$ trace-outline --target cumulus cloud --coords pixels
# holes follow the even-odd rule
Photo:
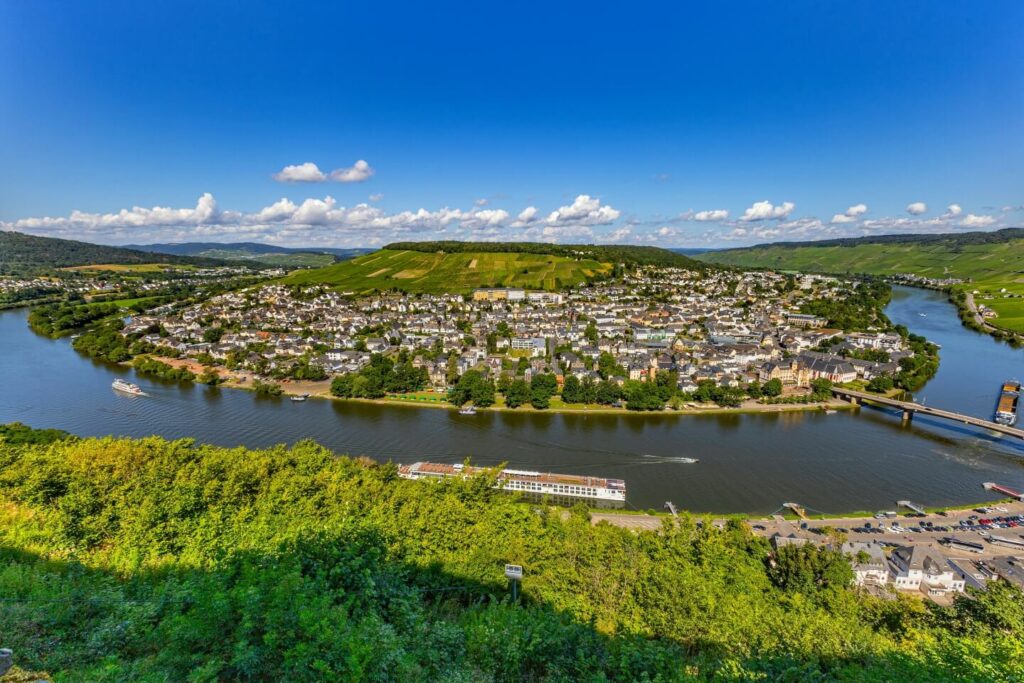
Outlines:
[[[549,225],[554,226],[581,225],[591,226],[611,224],[620,217],[621,212],[607,205],[602,205],[599,199],[585,194],[577,196],[571,205],[561,207],[550,213],[546,220]]]
[[[962,212],[962,207],[954,202],[947,207],[947,213],[951,216],[959,216]]]
[[[373,202],[377,202],[383,199],[384,195],[381,193],[375,193],[368,196],[369,201]]]
[[[344,183],[351,183],[367,181],[376,171],[364,160],[357,160],[353,166],[346,168],[337,169],[331,172],[330,177],[333,181]]]
[[[271,176],[279,182],[288,183],[318,183],[330,180],[343,183],[360,182],[364,181],[371,177],[375,171],[365,160],[358,160],[352,167],[335,169],[329,173],[324,173],[314,162],[307,162],[300,164],[286,166],[280,171]]]
[[[993,216],[969,214],[962,219],[962,225],[969,227],[987,227],[993,224],[996,220]]]
[[[780,205],[774,205],[768,201],[760,201],[754,203],[751,207],[747,208],[740,220],[748,222],[753,221],[759,221],[769,219],[782,219],[788,217],[795,207],[795,204],[791,202],[784,202]]]
[[[914,215],[921,215],[927,211],[927,205],[923,202],[914,202],[907,205],[906,210],[909,214]]]
[[[842,214],[837,214],[832,217],[831,222],[834,223],[848,223],[855,222],[861,216],[868,211],[868,207],[862,203],[851,206]]]
[[[693,220],[703,222],[712,222],[726,220],[729,216],[729,211],[724,209],[716,209],[714,210],[706,210],[695,213],[692,217]]]
[[[286,166],[272,177],[279,182],[289,183],[304,182],[321,182],[325,181],[327,177],[318,167],[314,162],[306,162],[301,164]]]

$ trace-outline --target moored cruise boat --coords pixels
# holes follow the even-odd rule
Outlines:
[[[626,498],[626,488],[623,480],[589,476],[561,474],[509,469],[499,471],[496,487],[508,491],[517,491],[536,496],[551,496],[557,498],[583,499],[598,502],[624,503]],[[449,477],[469,477],[484,471],[488,468],[443,463],[417,462],[410,465],[399,465],[398,476],[408,479],[438,480]]]
[[[1003,383],[993,419],[997,423],[1009,426],[1013,426],[1017,420],[1017,413],[1019,406],[1021,387],[1021,383],[1017,381],[1013,380]]]
[[[118,391],[134,395],[142,396],[146,395],[137,384],[127,382],[121,379],[117,379],[112,382],[112,388]]]

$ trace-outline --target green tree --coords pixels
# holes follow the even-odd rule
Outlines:
[[[530,401],[531,391],[530,386],[523,378],[516,378],[510,385],[505,395],[505,403],[508,408],[516,408]]]
[[[767,381],[763,386],[763,395],[770,397],[776,397],[782,394],[783,389],[783,385],[781,380],[777,378],[774,378]]]

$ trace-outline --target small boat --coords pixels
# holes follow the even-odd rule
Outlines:
[[[695,464],[699,462],[699,459],[686,457],[682,457],[675,460],[677,462],[685,464]]]
[[[827,415],[837,414],[838,411],[833,409],[827,409],[823,412]]]
[[[477,411],[476,411],[475,407],[471,406],[467,406],[459,409],[459,415],[475,415]]]
[[[919,313],[919,316],[922,317],[927,317],[927,314],[923,313]]]
[[[112,382],[112,388],[123,393],[140,396],[146,396],[145,392],[143,392],[139,386],[135,384],[127,382],[121,379],[117,379]]]
[[[311,396],[307,393],[304,394],[291,396],[290,399],[293,402],[304,402]]]

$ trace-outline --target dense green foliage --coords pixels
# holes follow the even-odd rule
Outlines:
[[[161,379],[171,381],[193,382],[197,379],[195,373],[184,367],[175,367],[159,360],[143,355],[134,358],[132,362],[133,367],[140,373],[157,377]]]
[[[270,382],[266,382],[259,379],[254,379],[252,385],[251,384],[253,390],[258,396],[277,397],[283,395],[283,390],[280,384]]]
[[[892,291],[890,285],[880,280],[869,280],[854,285],[851,292],[842,297],[831,296],[812,299],[801,304],[801,311],[827,319],[829,326],[839,328],[845,331],[862,331],[872,329],[887,329],[891,324],[883,310],[890,300]]]
[[[459,406],[472,402],[474,406],[484,408],[491,406],[495,401],[496,390],[493,381],[483,376],[478,370],[468,370],[460,376],[458,380],[449,390],[447,394],[447,400],[453,404]]]
[[[349,373],[337,376],[332,381],[330,390],[333,396],[344,398],[382,398],[388,393],[404,393],[420,391],[427,386],[428,376],[426,369],[422,367],[414,367],[407,354],[401,352],[396,360],[380,354],[373,354],[369,364],[356,373]]]
[[[430,253],[499,252],[556,255],[571,258],[584,258],[607,263],[685,268],[695,270],[704,270],[708,266],[675,251],[649,246],[614,245],[556,244],[529,242],[474,242],[452,241],[429,241],[425,242],[402,242],[386,245],[383,249],[417,251]]]
[[[28,321],[32,330],[45,336],[56,337],[64,336],[100,319],[117,314],[119,307],[113,303],[87,305],[77,302],[65,302],[36,306],[29,314]]]
[[[58,681],[342,680],[347,681],[1006,681],[1024,676],[1024,595],[1004,586],[950,608],[925,607],[917,599],[878,600],[845,587],[849,566],[829,551],[787,551],[774,557],[765,543],[734,522],[721,529],[684,515],[655,533],[592,524],[581,508],[564,514],[522,503],[491,488],[493,476],[433,483],[398,480],[394,467],[336,456],[310,442],[264,450],[228,449],[153,438],[141,440],[66,440],[43,445],[0,445],[0,631],[24,668],[50,671]],[[510,601],[502,569],[507,561],[526,567],[519,604]]]
[[[124,264],[161,263],[203,265],[223,265],[223,261],[137,251],[129,249],[99,245],[76,241],[36,236],[10,231],[0,231],[0,275],[29,275],[48,272],[65,267],[83,265],[117,263]]]
[[[67,432],[57,429],[34,429],[21,423],[15,422],[7,424],[0,424],[0,444],[11,445],[46,444],[71,437]]]

